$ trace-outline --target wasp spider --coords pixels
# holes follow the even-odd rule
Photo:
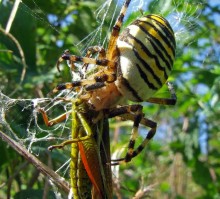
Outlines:
[[[128,162],[134,157],[141,152],[150,139],[153,137],[156,131],[156,123],[143,117],[141,104],[117,106],[123,104],[125,100],[130,100],[134,102],[148,102],[167,105],[174,105],[176,102],[176,96],[171,84],[167,83],[169,89],[171,93],[171,99],[152,97],[166,82],[172,69],[175,56],[175,46],[176,48],[174,33],[167,20],[160,16],[152,14],[137,19],[121,32],[120,31],[125,14],[131,0],[125,0],[123,6],[112,31],[107,49],[106,50],[99,46],[89,47],[86,57],[81,57],[71,54],[66,50],[57,62],[58,69],[60,64],[63,60],[67,60],[71,63],[77,62],[81,62],[85,65],[93,64],[97,66],[100,66],[98,72],[78,81],[69,82],[58,85],[53,91],[54,93],[61,90],[67,89],[71,89],[79,87],[83,88],[83,92],[79,93],[79,98],[83,100],[91,109],[102,113],[102,117],[109,117],[120,116],[125,119],[133,120],[134,122],[127,153],[124,158],[116,160],[113,164],[119,164],[122,162]],[[138,134],[138,127],[140,123],[150,127],[150,131],[148,132],[146,137],[139,146],[135,149],[135,141]],[[97,53],[99,58],[94,58]]]

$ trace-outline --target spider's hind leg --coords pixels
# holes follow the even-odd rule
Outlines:
[[[177,100],[177,97],[173,86],[172,83],[168,82],[166,83],[170,94],[171,95],[170,98],[160,98],[152,97],[147,100],[147,102],[154,103],[154,104],[169,105],[175,105]]]
[[[122,119],[134,121],[132,130],[128,146],[128,150],[124,158],[117,159],[115,160],[111,160],[114,162],[110,165],[117,165],[123,163],[130,162],[132,158],[133,158],[139,154],[153,137],[155,135],[156,131],[157,124],[155,122],[143,117],[142,106],[140,105],[127,105],[129,106],[124,106],[116,108],[111,109],[106,112],[105,117],[112,118],[110,117],[120,116]],[[135,149],[135,142],[138,135],[138,128],[140,123],[146,126],[152,128],[148,131],[147,135],[140,145]]]

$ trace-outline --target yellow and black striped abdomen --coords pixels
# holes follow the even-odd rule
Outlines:
[[[157,15],[148,15],[143,17],[136,20],[125,29],[120,35],[117,41],[117,46],[119,53],[119,58],[118,79],[116,84],[120,92],[128,99],[134,101],[144,101],[151,97],[157,90],[161,88],[166,81],[172,69],[174,59],[175,55],[175,39],[173,31],[168,22],[163,18]]]

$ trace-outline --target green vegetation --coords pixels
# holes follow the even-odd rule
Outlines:
[[[154,139],[144,151],[129,164],[121,166],[114,189],[114,193],[123,198],[131,198],[142,188],[151,198],[192,199],[220,198],[220,90],[220,25],[219,20],[220,4],[197,1],[174,0],[163,6],[163,1],[158,0],[151,2],[148,7],[142,7],[143,11],[149,13],[159,13],[164,7],[164,16],[171,20],[177,37],[177,56],[170,81],[174,84],[177,93],[178,101],[175,107],[161,106],[144,103],[145,116],[157,122],[158,126],[157,134]],[[23,99],[45,98],[58,83],[71,81],[70,69],[64,64],[60,74],[56,68],[56,61],[65,49],[70,49],[73,54],[80,55],[80,51],[85,49],[88,41],[92,41],[92,44],[101,45],[111,23],[112,14],[115,10],[111,6],[102,27],[102,34],[97,34],[96,40],[83,40],[89,34],[98,29],[107,10],[103,8],[97,17],[98,7],[107,1],[57,1],[53,0],[41,1],[24,0],[20,5],[8,34],[6,28],[14,1],[4,0],[0,3],[0,90],[5,96],[1,95],[0,108],[0,131],[6,134],[26,148],[40,160],[56,170],[69,159],[69,148],[62,150],[55,150],[50,154],[46,148],[51,145],[51,141],[39,140],[50,133],[54,133],[54,137],[60,139],[52,143],[58,143],[68,136],[69,128],[51,130],[43,125],[42,119],[34,111],[33,101]],[[0,198],[54,198],[58,191],[56,186],[51,186],[48,181],[33,165],[29,163],[6,143],[0,139]],[[113,119],[110,121],[111,133],[111,145],[113,154],[120,153],[127,145],[129,139],[132,124],[127,122]],[[53,117],[64,111],[62,106],[50,110]],[[58,173],[68,181],[68,172],[63,169]],[[165,87],[159,92],[158,96],[169,96]],[[130,18],[135,18],[140,12],[136,9]],[[141,127],[140,134],[145,137],[146,130]],[[21,99],[12,103],[11,99]],[[80,45],[73,45],[83,41]],[[124,152],[118,157],[123,157]],[[144,138],[140,136],[139,141]],[[50,102],[45,101],[44,105]]]

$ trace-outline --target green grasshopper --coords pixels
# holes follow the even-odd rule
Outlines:
[[[107,120],[100,120],[98,123],[94,124],[91,120],[97,112],[89,110],[85,103],[80,100],[72,100],[72,108],[71,112],[72,118],[72,131],[71,133],[72,139],[66,141],[58,145],[53,145],[47,149],[52,150],[56,148],[62,148],[66,145],[71,144],[71,153],[70,172],[71,186],[74,199],[89,198],[105,199],[112,198],[112,180],[111,171],[110,164],[110,146],[109,142],[108,125],[106,128]],[[44,121],[47,126],[52,126],[64,120],[70,112],[63,114],[56,118],[49,121],[46,113],[43,109],[39,109],[43,116]]]

